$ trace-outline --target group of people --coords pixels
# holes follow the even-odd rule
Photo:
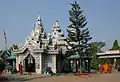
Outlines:
[[[106,63],[104,64],[100,64],[99,68],[99,72],[102,73],[111,73],[112,69],[112,64],[108,64]]]

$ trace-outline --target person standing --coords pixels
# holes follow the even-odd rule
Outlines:
[[[99,68],[99,72],[102,73],[103,73],[104,68],[102,64],[100,64]]]
[[[23,70],[22,67],[23,69],[22,62],[20,62],[19,67],[19,72],[22,76],[23,72]]]

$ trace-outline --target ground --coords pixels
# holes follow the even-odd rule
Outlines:
[[[114,73],[108,74],[91,74],[90,77],[81,76],[67,75],[54,76],[46,77],[40,77],[40,75],[30,75],[32,76],[28,75],[19,76],[21,75],[14,75],[16,76],[16,80],[15,78],[14,81],[12,80],[8,82],[66,82],[64,81],[71,82],[120,82],[120,73],[118,72]]]

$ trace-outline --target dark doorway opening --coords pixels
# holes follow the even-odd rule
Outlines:
[[[30,54],[24,59],[25,68],[25,72],[35,72],[35,61],[34,57]]]

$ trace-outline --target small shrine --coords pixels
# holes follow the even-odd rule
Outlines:
[[[58,21],[57,20],[55,24],[53,24],[52,31],[51,33],[48,33],[48,36],[45,32],[42,21],[40,17],[39,15],[38,18],[36,20],[35,26],[34,26],[32,31],[29,36],[25,39],[25,41],[20,44],[17,45],[13,47],[13,51],[12,54],[16,54],[16,68],[18,71],[18,63],[19,65],[21,61],[23,66],[23,71],[26,72],[28,72],[29,69],[31,69],[31,72],[34,72],[39,74],[43,74],[48,72],[47,69],[48,67],[53,73],[57,73],[62,71],[64,61],[63,63],[63,59],[64,59],[63,55],[66,55],[66,49],[67,51],[66,44],[67,44],[65,40],[66,40],[66,37],[64,37],[64,34],[61,29]],[[32,67],[33,68],[29,68],[29,64],[33,65],[32,66]]]
[[[89,73],[90,72],[90,62],[92,58],[89,57],[80,57],[80,55],[79,55],[78,51],[75,52],[75,54],[72,55],[70,57],[68,57],[68,61],[69,61],[69,67],[70,67],[70,70],[69,71],[73,72],[73,73],[79,73],[80,72],[80,64],[82,65],[81,68],[82,69],[82,73]],[[81,62],[81,63],[80,63]]]

